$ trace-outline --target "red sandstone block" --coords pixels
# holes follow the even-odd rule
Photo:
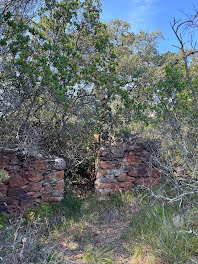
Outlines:
[[[38,161],[33,164],[34,169],[39,170],[45,170],[49,168],[49,164],[47,162],[43,161]]]
[[[138,174],[136,169],[132,169],[132,168],[128,171],[128,175],[134,177],[139,177],[139,174]]]
[[[123,188],[130,189],[134,187],[134,184],[131,182],[121,182],[120,184],[119,182],[119,187]]]
[[[41,197],[41,193],[39,192],[30,192],[26,193],[26,194],[33,197],[34,198],[36,198]]]
[[[45,176],[45,180],[46,179],[50,180],[51,178],[60,179],[64,179],[64,170],[60,171],[53,171],[47,175]]]
[[[24,178],[23,178],[17,174],[13,176],[12,176],[9,181],[9,187],[12,188],[19,188],[27,184],[29,182]]]
[[[55,184],[54,184],[52,188],[55,190],[62,189],[64,188],[64,181],[62,182],[58,182]]]
[[[126,161],[129,163],[133,162],[137,162],[140,161],[140,157],[132,155],[133,156],[130,156],[126,157]]]
[[[36,171],[28,171],[26,176],[27,180],[31,181],[32,182],[37,182],[42,180],[43,179],[43,175],[40,173]]]
[[[4,184],[0,184],[0,193],[4,195],[5,196],[7,194],[8,186]]]
[[[137,178],[128,176],[127,175],[126,182],[135,182],[137,180],[135,179]]]
[[[118,177],[118,181],[121,182],[126,181],[127,177],[127,173],[125,172],[126,173],[121,173]]]
[[[160,172],[157,168],[153,168],[155,169],[152,169],[151,176],[155,178],[156,178],[160,177],[161,173]]]
[[[30,192],[39,192],[40,191],[42,187],[42,183],[38,182],[30,182],[28,185],[27,190]]]
[[[100,161],[99,164],[100,167],[104,169],[111,169],[115,168],[115,165],[109,163],[105,161]]]
[[[50,185],[43,187],[43,193],[51,193],[52,189]]]
[[[108,171],[103,169],[102,169],[98,171],[100,175],[104,176],[108,174]]]

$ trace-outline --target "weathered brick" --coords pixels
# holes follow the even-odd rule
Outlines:
[[[131,182],[121,182],[120,184],[119,182],[119,187],[129,189],[133,188],[135,185]]]
[[[41,193],[39,192],[27,192],[26,194],[33,197],[34,198],[36,198],[41,197]]]
[[[37,182],[42,180],[43,178],[43,176],[40,172],[36,171],[28,171],[26,176],[27,180],[34,182]]]
[[[109,173],[108,170],[101,169],[100,171],[99,169],[99,174],[102,176],[104,176],[108,174]]]
[[[126,161],[130,164],[132,162],[136,162],[140,161],[140,157],[136,156],[128,156],[127,158],[126,156]]]
[[[104,169],[111,169],[115,168],[115,165],[107,162],[105,161],[100,161],[99,164],[100,167]]]
[[[47,175],[45,175],[45,179],[50,180],[51,178],[60,179],[64,179],[64,171],[63,170],[61,171],[54,171],[50,173]]]
[[[161,173],[160,172],[157,168],[153,168],[155,169],[152,169],[151,174],[152,177],[156,178],[160,177]],[[149,171],[148,172],[149,174]]]
[[[27,189],[30,193],[30,191],[33,192],[39,192],[40,191],[42,187],[42,183],[38,182],[30,182],[28,185]]]
[[[128,171],[128,175],[134,177],[139,177],[139,175],[136,169],[131,169]]]
[[[9,187],[12,188],[19,188],[27,184],[29,182],[24,178],[22,177],[17,174],[13,176],[12,176],[9,181]]]
[[[37,170],[47,170],[49,168],[49,164],[45,161],[36,161],[33,165],[34,169]]]

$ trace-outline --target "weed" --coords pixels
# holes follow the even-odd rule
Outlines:
[[[198,237],[193,235],[186,232],[183,232],[173,225],[173,216],[176,214],[175,207],[171,206],[165,208],[165,212],[163,214],[163,209],[158,205],[156,205],[152,208],[143,208],[140,212],[133,216],[131,223],[131,231],[128,237],[136,241],[137,244],[145,246],[152,248],[152,252],[163,260],[166,264],[187,263],[190,257],[198,253]],[[188,229],[185,226],[184,229]]]
[[[113,258],[112,253],[114,252],[107,247],[103,247],[96,249],[92,249],[94,248],[90,246],[92,245],[89,245],[84,252],[83,257],[83,261],[90,263],[96,264],[94,263],[101,264],[109,264],[113,263]]]
[[[0,217],[0,232],[2,230],[7,226],[8,222],[8,215],[6,213],[2,213],[2,215]]]

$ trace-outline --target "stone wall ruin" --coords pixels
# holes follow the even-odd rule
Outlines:
[[[54,202],[59,201],[63,198],[64,190],[64,175],[65,161],[62,159],[54,157],[43,157],[41,154],[36,157],[32,156],[24,156],[19,152],[15,150],[8,150],[2,149],[0,152],[0,176],[7,174],[9,179],[5,179],[0,182],[0,215],[4,212],[12,216],[20,214],[23,211],[34,207],[43,201],[46,202]]]
[[[145,140],[141,138],[137,138],[127,142],[122,142],[118,144],[111,144],[108,142],[104,142],[99,150],[96,162],[96,176],[95,187],[100,199],[105,199],[109,196],[117,192],[121,192],[125,191],[130,190],[138,186],[152,187],[160,182],[160,170],[153,163],[152,159],[155,155],[159,155],[159,141],[151,141]]]

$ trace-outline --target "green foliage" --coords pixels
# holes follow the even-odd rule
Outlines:
[[[175,66],[167,65],[166,68],[166,75],[165,80],[162,81],[158,83],[158,85],[156,89],[156,94],[158,97],[159,102],[158,103],[154,108],[158,113],[158,117],[161,118],[168,117],[170,114],[177,113],[178,118],[183,118],[181,119],[185,120],[185,118],[189,117],[190,112],[192,113],[193,111],[192,96],[188,82],[185,80],[183,71],[180,66]]]
[[[0,184],[2,180],[6,180],[9,179],[9,176],[7,171],[3,169],[0,169]]]
[[[30,210],[27,216],[26,221],[29,222],[27,221],[41,220],[41,221],[46,217],[50,216],[54,211],[54,207],[53,204],[43,203],[41,203],[41,204],[37,206],[36,210],[30,209]]]
[[[0,217],[0,233],[5,227],[6,229],[6,227],[8,224],[8,215],[5,213],[3,213]]]
[[[3,180],[8,180],[9,179],[9,175],[8,172],[3,169],[0,168],[0,184],[1,184]],[[2,195],[0,191],[0,193],[0,198]]]

